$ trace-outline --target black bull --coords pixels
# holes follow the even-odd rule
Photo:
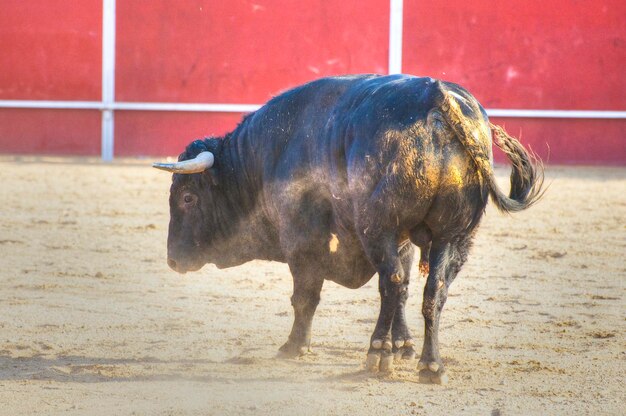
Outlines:
[[[438,347],[438,325],[449,287],[466,260],[472,240],[490,195],[499,210],[510,213],[527,208],[540,198],[543,179],[542,165],[500,127],[490,124],[483,108],[466,90],[452,83],[403,75],[391,76],[362,75],[321,79],[282,93],[243,120],[237,128],[225,137],[193,141],[174,164],[154,164],[160,168],[174,172],[170,193],[170,218],[168,242],[168,264],[180,273],[199,269],[207,263],[229,268],[257,258],[288,263],[293,279],[293,304],[295,319],[288,340],[280,349],[282,356],[297,356],[309,350],[311,326],[324,280],[330,280],[350,288],[360,288],[378,272],[381,309],[369,346],[367,366],[370,370],[389,371],[394,358],[413,358],[413,340],[405,320],[405,305],[415,244],[421,251],[420,269],[428,274],[423,295],[424,343],[418,366],[421,380],[444,382],[446,378]],[[497,187],[492,170],[492,130],[496,144],[512,161],[511,187],[508,197]]]

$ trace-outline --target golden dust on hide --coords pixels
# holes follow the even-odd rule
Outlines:
[[[416,186],[423,192],[429,194],[434,191],[435,188],[440,179],[440,170],[434,166],[430,166],[426,164],[423,170],[423,175],[419,176],[416,181]]]
[[[398,150],[396,162],[399,165],[402,178],[406,184],[413,184],[416,190],[427,194],[433,184],[437,183],[439,179],[439,174],[438,169],[434,169],[432,165],[432,154],[429,153],[427,158],[424,153],[428,153],[432,146],[432,140],[431,133],[421,122],[415,124],[401,134],[402,139],[398,142]],[[415,143],[419,140],[419,145]]]
[[[337,235],[333,233],[331,233],[331,238],[329,242],[329,249],[331,253],[336,253],[338,249],[339,243],[339,241]]]
[[[455,186],[459,188],[463,186],[463,179],[459,170],[457,166],[451,166],[448,173],[447,178],[446,177],[448,183]]]
[[[469,156],[464,155],[464,150],[460,145],[461,154],[459,154],[452,156],[445,170],[443,178],[443,184],[456,188],[462,188],[474,182],[473,175],[468,176],[468,172],[477,170]]]
[[[475,163],[480,175],[491,172],[491,137],[489,127],[482,121],[478,121],[464,116],[458,104],[450,95],[446,95],[445,101],[442,107],[447,124],[451,127],[459,141],[461,142]]]

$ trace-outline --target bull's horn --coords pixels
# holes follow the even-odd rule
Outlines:
[[[205,151],[200,153],[193,159],[172,163],[153,163],[152,167],[170,172],[181,174],[190,174],[202,172],[207,169],[212,167],[214,163],[214,156],[210,151]]]

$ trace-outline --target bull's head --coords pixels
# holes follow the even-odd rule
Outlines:
[[[193,143],[179,158],[177,163],[154,163],[152,167],[174,173],[170,193],[169,203],[170,207],[170,219],[167,244],[168,250],[168,265],[174,270],[180,273],[198,270],[207,262],[207,251],[211,244],[211,228],[208,223],[211,217],[211,197],[206,195],[214,180],[210,171],[214,163],[214,156],[212,152],[206,150],[206,145],[195,157],[185,160],[193,150],[194,144],[200,145],[204,143],[199,141]]]

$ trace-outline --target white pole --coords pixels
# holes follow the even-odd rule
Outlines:
[[[116,0],[103,0],[103,22],[102,45],[102,103],[103,107],[102,114],[101,145],[101,156],[103,161],[113,161],[114,137],[114,119],[113,106],[115,99],[115,52],[116,18]]]
[[[0,108],[58,109],[68,109],[103,110],[152,111],[201,112],[234,113],[247,113],[255,111],[260,108],[261,104],[198,103],[137,102],[115,102],[105,106],[101,101],[59,101],[37,100],[0,100]],[[490,117],[524,118],[586,119],[626,119],[626,111],[614,110],[567,110],[555,109],[551,110],[537,109],[485,109]]]
[[[155,102],[151,103],[133,102],[116,102],[113,107],[116,110],[128,110],[151,111],[174,111],[197,112],[219,112],[242,113],[247,113],[255,111],[262,106],[258,104],[237,104],[215,103],[161,103]]]
[[[402,47],[403,25],[403,0],[390,0],[390,17],[389,40],[389,61],[388,68],[389,74],[398,74],[402,72]]]
[[[626,111],[622,111],[602,110],[598,111],[594,110],[548,110],[526,109],[486,109],[487,113],[490,117],[532,118],[576,119],[626,119]]]

